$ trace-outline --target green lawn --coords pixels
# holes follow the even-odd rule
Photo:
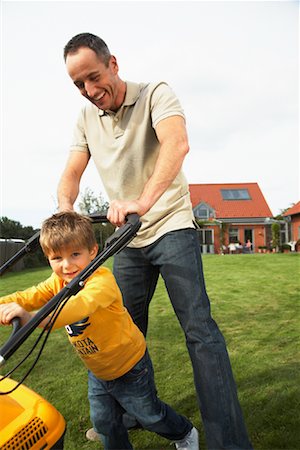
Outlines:
[[[238,388],[239,396],[251,439],[256,450],[300,449],[299,398],[299,280],[300,254],[283,254],[227,255],[204,255],[203,260],[206,283],[211,302],[213,315],[226,339]],[[26,381],[27,384],[55,405],[69,423],[64,445],[66,450],[97,449],[100,444],[87,442],[84,437],[85,430],[90,427],[87,394],[86,371],[67,341],[64,330],[58,330],[51,335],[42,357],[35,369]],[[201,448],[205,449],[203,432],[194,390],[192,372],[182,333],[167,296],[162,280],[160,281],[151,304],[148,345],[155,369],[157,386],[160,397],[181,413],[189,417],[200,431]],[[1,295],[29,286],[43,279],[50,273],[50,269],[38,269],[15,274],[7,274],[0,279]],[[146,431],[129,432],[135,449],[167,450],[171,449],[169,441]],[[2,370],[2,375],[18,360],[17,356],[30,345],[28,341]],[[0,341],[4,342],[9,330],[1,327]],[[19,379],[25,368],[14,373],[14,379]]]

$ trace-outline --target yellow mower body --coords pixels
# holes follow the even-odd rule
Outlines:
[[[0,450],[34,450],[63,449],[63,441],[66,425],[64,418],[52,405],[35,392],[21,384],[15,391],[10,394],[0,396]],[[18,383],[8,378],[0,382],[0,391],[5,392],[10,390]]]

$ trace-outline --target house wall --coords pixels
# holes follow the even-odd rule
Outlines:
[[[242,244],[245,244],[244,239],[244,230],[247,229],[252,229],[253,231],[253,243],[252,241],[253,250],[256,254],[257,251],[258,253],[259,247],[266,246],[269,244],[266,242],[266,237],[265,226],[263,225],[242,225],[244,226],[239,226],[239,230],[240,240]]]
[[[253,225],[255,224],[247,225],[240,225],[231,224],[231,228],[238,228],[238,239],[243,246],[245,244],[244,235],[244,229],[253,229],[253,250],[255,253],[259,251],[259,247],[264,246],[268,246],[270,242],[266,242],[266,227],[263,225]],[[216,225],[206,225],[205,228],[214,230],[214,245],[215,253],[220,253],[221,245],[221,231],[220,226]],[[229,242],[229,238],[228,227],[225,233],[225,245],[227,249]]]
[[[300,238],[300,234],[299,236],[300,230],[300,214],[296,214],[292,216],[291,217],[291,237],[292,241],[298,241]],[[300,247],[298,244],[298,251],[300,251]]]

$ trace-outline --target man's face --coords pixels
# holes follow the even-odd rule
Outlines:
[[[94,51],[86,47],[82,47],[75,53],[68,54],[66,60],[66,65],[68,73],[76,86],[80,91],[82,95],[88,99],[100,109],[105,110],[118,110],[124,99],[124,92],[122,92],[122,82],[118,76],[118,65],[115,57],[111,56],[107,67]]]

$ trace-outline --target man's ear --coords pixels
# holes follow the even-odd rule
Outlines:
[[[111,55],[110,62],[109,61],[110,66],[112,69],[114,74],[118,73],[119,68],[118,65],[117,60],[115,56]]]

